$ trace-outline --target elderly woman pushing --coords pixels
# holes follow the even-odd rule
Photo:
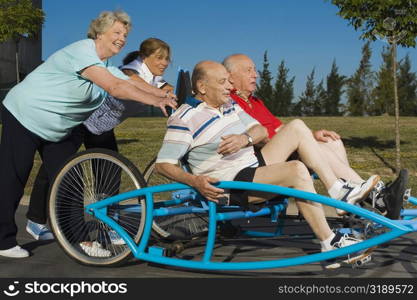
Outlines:
[[[126,38],[131,26],[130,18],[125,12],[104,12],[91,22],[87,39],[75,42],[56,52],[10,91],[3,102],[2,113],[3,124],[0,149],[0,255],[17,258],[29,256],[29,252],[19,246],[16,239],[17,229],[15,221],[15,213],[22,195],[32,167],[35,153],[39,152],[50,181],[58,168],[67,157],[76,152],[79,144],[76,134],[71,134],[73,129],[87,119],[92,112],[100,106],[108,94],[121,99],[128,99],[159,107],[166,115],[165,106],[176,107],[176,100],[171,94],[159,89],[146,89],[107,62],[109,58],[119,53],[126,43]],[[100,88],[93,89],[94,84]]]

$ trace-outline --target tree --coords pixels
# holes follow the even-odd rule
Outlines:
[[[393,91],[394,85],[394,79],[392,73],[392,62],[391,55],[389,47],[384,47],[381,54],[382,58],[382,63],[376,77],[376,86],[373,92],[373,101],[368,108],[369,114],[374,115],[388,114],[393,115],[395,114],[394,109],[394,95]]]
[[[302,116],[302,109],[301,105],[302,105],[301,101],[299,101],[295,103],[291,103],[290,110],[290,115],[293,116]]]
[[[372,89],[373,85],[374,75],[371,69],[370,59],[372,54],[370,46],[370,42],[366,42],[362,48],[362,56],[358,68],[355,72],[347,81],[347,111],[350,115],[357,116],[363,116],[367,112],[367,108],[371,101],[371,97]]]
[[[15,41],[16,53],[16,66],[17,82],[20,82],[19,73],[19,62],[18,58],[19,50],[19,44],[22,39],[27,38],[35,37],[40,30],[44,21],[44,13],[41,9],[34,7],[31,0],[0,0],[0,42],[5,42],[11,40]]]
[[[396,170],[398,174],[401,167],[400,156],[399,108],[397,82],[396,74],[397,62],[397,45],[405,47],[415,47],[417,34],[417,0],[395,0],[385,1],[381,0],[377,1],[373,0],[332,0],[332,3],[336,5],[339,9],[339,14],[342,18],[347,19],[356,30],[360,29],[362,32],[360,38],[374,41],[378,38],[384,38],[391,46],[392,67],[394,100],[395,106],[395,130],[396,152]]]
[[[319,116],[324,114],[324,108],[326,104],[328,101],[328,94],[324,86],[323,79],[315,88],[315,95],[313,103],[313,115],[315,116]]]
[[[269,64],[267,55],[267,51],[265,51],[264,56],[263,66],[263,70],[262,71],[258,71],[260,79],[259,85],[257,85],[257,89],[255,93],[255,96],[263,100],[265,104],[268,108],[270,110],[272,110],[274,105],[272,101],[273,89],[271,84],[272,80],[271,72],[269,70]]]
[[[294,97],[294,84],[295,76],[288,80],[289,69],[285,67],[285,63],[283,59],[278,68],[278,72],[276,81],[274,87],[272,101],[273,105],[271,111],[274,115],[285,116],[289,116],[291,109],[291,104]]]
[[[405,58],[401,61],[399,65],[398,84],[398,89],[400,113],[402,115],[415,116],[417,113],[417,77],[416,73],[411,71],[411,63],[408,53]]]
[[[346,76],[339,75],[337,65],[334,59],[332,66],[331,71],[327,77],[326,84],[327,88],[326,89],[326,98],[324,99],[323,112],[326,115],[340,115],[339,108],[342,94],[344,93],[343,88],[345,82]]]
[[[312,71],[307,77],[306,86],[305,90],[299,98],[299,102],[297,104],[297,108],[299,111],[299,115],[304,116],[309,116],[313,115],[315,105],[316,97],[316,92],[314,80],[315,70],[314,67]]]

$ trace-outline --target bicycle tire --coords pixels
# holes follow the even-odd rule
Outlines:
[[[116,244],[110,236],[116,233],[101,221],[85,213],[84,207],[89,204],[123,192],[147,186],[145,180],[134,164],[120,154],[110,150],[96,148],[75,154],[70,158],[56,175],[49,193],[49,211],[51,228],[60,246],[71,258],[84,265],[101,266],[115,266],[123,263],[131,258],[131,252],[127,244]],[[116,205],[108,207],[108,215],[118,222],[128,233],[137,244],[142,234],[146,215],[144,199],[129,199],[120,202]],[[99,257],[88,255],[80,245],[88,241],[92,242],[97,241],[102,248],[110,252],[110,257]],[[126,209],[130,207],[136,207],[141,204],[141,210],[134,213]],[[120,236],[118,242],[122,241]]]

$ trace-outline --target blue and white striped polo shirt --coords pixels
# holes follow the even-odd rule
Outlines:
[[[167,163],[176,164],[185,156],[193,174],[200,175],[206,175],[221,180],[232,180],[241,169],[248,167],[254,167],[258,166],[258,161],[256,157],[252,146],[243,148],[236,153],[228,155],[220,155],[217,152],[222,136],[233,134],[242,134],[251,127],[260,123],[244,112],[232,99],[219,109],[212,108],[205,103],[196,100],[196,105],[182,104],[168,120],[167,125],[167,131],[164,138],[163,144],[158,154],[156,163]]]

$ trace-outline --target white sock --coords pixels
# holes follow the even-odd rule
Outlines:
[[[328,191],[329,194],[331,198],[338,199],[340,194],[340,192],[343,186],[344,182],[342,180],[338,179],[335,182]]]
[[[385,208],[386,207],[385,203],[382,198],[377,198],[376,200],[376,204],[381,207]]]
[[[321,247],[321,251],[323,252],[328,251],[332,249],[331,242],[335,236],[335,233],[332,232],[330,236],[326,239],[322,241],[320,241]]]

